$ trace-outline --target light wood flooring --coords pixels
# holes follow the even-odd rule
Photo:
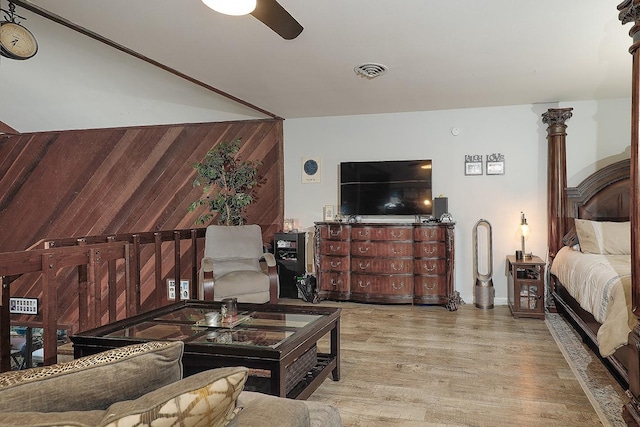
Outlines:
[[[554,341],[544,322],[536,319],[514,319],[505,305],[491,310],[479,310],[472,304],[462,305],[456,313],[437,306],[378,305],[324,301],[320,304],[343,307],[341,319],[341,380],[337,383],[328,378],[309,399],[335,404],[340,410],[344,426],[399,426],[416,427],[439,426],[517,426],[521,427],[556,426],[602,426],[601,422]],[[320,350],[328,343],[320,341]]]

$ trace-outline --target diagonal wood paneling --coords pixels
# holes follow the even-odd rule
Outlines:
[[[262,226],[266,241],[271,241],[274,233],[281,230],[283,214],[283,174],[282,121],[277,119],[247,121],[35,133],[0,137],[0,252],[25,250],[40,239],[191,228],[200,212],[188,213],[189,204],[201,196],[201,188],[192,186],[195,174],[192,164],[202,160],[208,150],[221,142],[240,138],[244,141],[240,154],[241,159],[262,161],[259,173],[266,181],[257,189],[257,200],[248,211],[249,222]],[[75,323],[77,318],[77,278],[69,271],[60,292],[59,303],[62,321]],[[37,296],[40,287],[34,280],[22,280],[12,285],[12,295]],[[148,263],[142,266],[142,278],[153,285],[153,269]],[[148,287],[141,290],[144,306],[152,306],[152,289]],[[169,265],[173,260],[172,248],[162,255]],[[191,266],[181,265],[184,277]]]

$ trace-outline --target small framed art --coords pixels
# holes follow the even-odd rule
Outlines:
[[[320,168],[321,164],[320,158],[316,157],[306,157],[302,159],[302,183],[317,183],[321,182],[321,172]]]
[[[325,205],[323,211],[323,217],[324,221],[333,221],[335,217],[334,212],[334,206],[332,205]]]
[[[483,175],[483,168],[482,155],[465,155],[465,175]]]
[[[503,175],[505,171],[505,166],[504,155],[499,153],[495,153],[493,154],[487,155],[486,167],[487,175]]]

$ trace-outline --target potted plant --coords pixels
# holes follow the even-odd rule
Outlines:
[[[218,224],[225,225],[242,225],[246,222],[245,213],[245,208],[255,200],[251,190],[258,184],[257,167],[260,163],[256,161],[241,161],[237,156],[242,143],[239,138],[230,142],[219,144],[207,152],[203,161],[192,165],[197,173],[194,186],[203,186],[203,197],[190,204],[189,211],[193,211],[200,206],[207,205],[210,212],[200,216],[195,222],[202,224],[211,220],[213,216],[212,212],[218,212]]]

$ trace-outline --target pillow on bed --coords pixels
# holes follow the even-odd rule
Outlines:
[[[579,219],[575,219],[576,232],[582,252],[594,254],[623,255],[627,255],[631,253],[630,237],[630,222],[616,222],[594,221]]]

